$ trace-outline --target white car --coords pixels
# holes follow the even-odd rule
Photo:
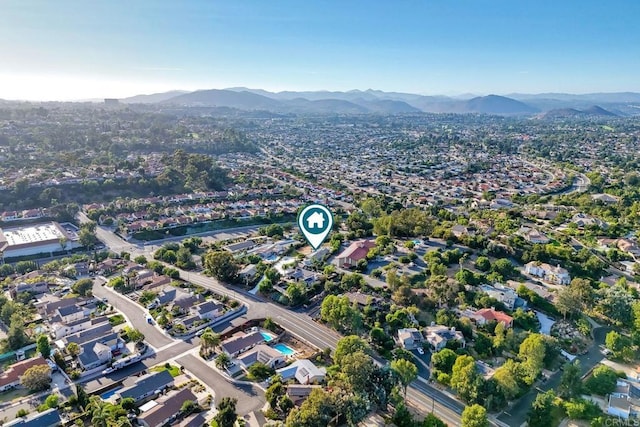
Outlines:
[[[417,350],[417,351],[420,355],[424,355],[424,351],[422,347],[418,347]]]
[[[115,369],[111,367],[109,368],[108,368],[102,371],[102,374],[109,374],[115,371]]]

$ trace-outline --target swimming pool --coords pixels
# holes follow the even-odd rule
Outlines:
[[[112,396],[119,390],[123,387],[117,387],[113,389],[100,395],[100,396],[103,400],[107,400],[108,399]]]
[[[294,350],[286,345],[285,344],[279,343],[274,346],[275,349],[279,352],[286,356],[291,356],[295,354],[295,350]]]
[[[271,334],[261,331],[260,333],[264,339],[266,341],[264,342],[269,342],[273,340],[274,338]]]

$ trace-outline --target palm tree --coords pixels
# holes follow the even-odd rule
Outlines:
[[[205,330],[201,337],[201,343],[202,347],[206,350],[215,349],[219,345],[221,340],[219,335],[215,333],[210,330]],[[209,329],[211,328],[206,328]]]
[[[220,353],[215,360],[215,365],[220,369],[226,369],[230,362],[231,361],[229,356],[225,353]]]

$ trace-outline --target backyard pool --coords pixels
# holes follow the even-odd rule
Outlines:
[[[264,342],[269,342],[273,340],[275,338],[270,334],[266,332],[262,331],[260,333],[264,339],[266,341]]]
[[[295,354],[295,350],[284,344],[280,343],[274,346],[275,349],[279,352],[286,356],[291,356]]]
[[[113,389],[100,395],[100,396],[103,400],[107,400],[108,399],[112,396],[119,390],[123,387],[117,387]]]

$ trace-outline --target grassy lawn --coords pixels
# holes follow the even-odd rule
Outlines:
[[[164,365],[160,365],[154,367],[150,369],[150,371],[155,372],[159,372],[163,371],[168,370],[170,374],[172,377],[176,377],[180,375],[181,373],[179,367],[173,365],[169,365],[169,369]]]
[[[28,389],[20,388],[15,388],[15,389],[0,393],[0,401],[5,402],[10,402],[14,400],[23,398],[31,394]]]
[[[109,323],[113,326],[116,326],[125,323],[125,321],[124,316],[120,314],[117,314],[108,318]]]

